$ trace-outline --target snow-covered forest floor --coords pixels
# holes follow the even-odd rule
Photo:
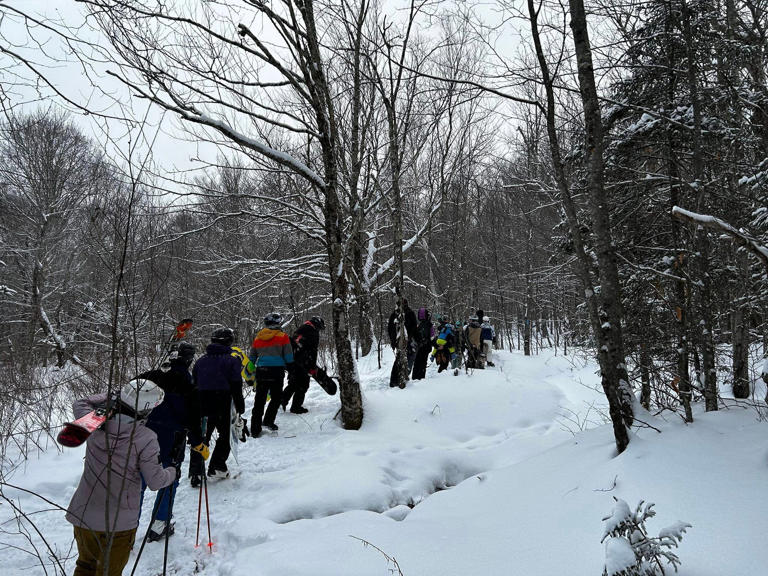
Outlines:
[[[603,568],[602,518],[610,513],[615,497],[625,499],[632,509],[641,500],[656,502],[657,516],[647,524],[652,534],[679,520],[692,524],[679,549],[682,576],[760,576],[766,573],[764,538],[768,530],[764,491],[768,485],[768,425],[751,405],[735,405],[715,413],[706,413],[697,405],[695,424],[687,425],[676,414],[638,415],[646,424],[634,430],[628,451],[617,457],[611,427],[602,423],[605,404],[594,365],[547,351],[529,359],[518,353],[497,352],[497,367],[455,377],[449,371],[438,375],[431,364],[425,381],[410,382],[405,390],[388,388],[391,354],[378,370],[374,353],[359,364],[366,409],[364,426],[358,431],[344,431],[333,418],[339,403],[313,384],[305,404],[311,411],[303,416],[279,412],[279,431],[239,445],[238,464],[230,457],[231,479],[209,483],[213,552],[194,546],[199,493],[183,479],[175,505],[176,534],[170,539],[169,570],[171,574],[274,576],[386,576],[394,566],[382,553],[394,558],[405,576],[454,575],[599,576]],[[60,452],[51,448],[6,479],[65,507],[81,474],[83,449]],[[67,574],[75,567],[71,528],[60,511],[40,499],[5,488],[6,495],[14,497],[32,520],[65,562]],[[6,504],[1,504],[2,575],[44,574],[36,559],[14,546],[28,549]],[[162,572],[162,544],[149,544],[142,557],[136,574],[147,576]],[[148,492],[138,536],[144,535],[154,494]]]

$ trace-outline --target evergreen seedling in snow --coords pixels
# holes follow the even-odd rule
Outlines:
[[[682,522],[678,522],[660,531],[657,537],[649,536],[644,522],[655,515],[654,504],[640,501],[633,513],[625,501],[614,497],[615,503],[612,513],[603,519],[604,527],[601,542],[605,543],[605,561],[603,576],[657,576],[666,574],[664,564],[671,565],[676,573],[681,561],[672,549],[677,547],[685,532],[692,525]]]

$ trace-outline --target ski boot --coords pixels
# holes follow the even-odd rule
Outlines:
[[[229,471],[225,469],[219,469],[209,468],[208,472],[207,474],[209,478],[214,479],[225,479],[229,477]]]
[[[166,531],[170,537],[175,531],[175,525],[162,520],[155,520],[151,526],[147,538],[149,542],[154,542],[166,538]]]

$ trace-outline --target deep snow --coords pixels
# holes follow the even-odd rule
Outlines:
[[[289,576],[387,575],[393,566],[383,554],[394,558],[405,576],[452,575],[599,575],[603,569],[602,519],[611,513],[615,495],[634,508],[640,499],[656,503],[657,516],[647,524],[653,535],[679,520],[692,524],[678,551],[682,576],[764,576],[768,571],[763,542],[768,526],[764,491],[768,485],[768,425],[748,403],[707,415],[698,408],[694,425],[686,425],[675,413],[638,417],[661,431],[642,425],[634,430],[629,450],[616,457],[611,428],[603,423],[605,404],[593,364],[547,351],[530,359],[516,353],[496,352],[497,367],[467,375],[437,374],[431,365],[426,381],[410,382],[405,390],[388,388],[391,357],[381,370],[376,369],[375,354],[359,363],[365,402],[365,423],[361,431],[344,431],[334,419],[339,397],[328,397],[314,384],[304,405],[311,409],[307,415],[278,414],[279,431],[239,446],[239,464],[230,456],[231,479],[208,483],[214,551],[194,547],[198,494],[184,479],[175,502],[176,533],[170,540],[170,574]],[[60,452],[50,449],[8,479],[66,507],[82,469],[82,449]],[[62,557],[69,575],[75,566],[70,529],[60,510],[33,514],[38,527]],[[13,522],[2,523],[3,574],[44,574],[36,559],[7,544],[30,548],[18,535]],[[143,554],[136,574],[155,575],[162,570],[162,545],[150,544]],[[25,512],[52,508],[40,500],[5,488],[5,493],[18,499]],[[148,493],[139,534],[143,536],[154,494]],[[9,518],[8,505],[0,504],[0,518]]]

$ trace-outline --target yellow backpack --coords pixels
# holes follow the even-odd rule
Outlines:
[[[253,385],[255,382],[255,367],[243,350],[232,345],[232,355],[240,360],[242,366],[241,373],[243,380],[249,385]]]

